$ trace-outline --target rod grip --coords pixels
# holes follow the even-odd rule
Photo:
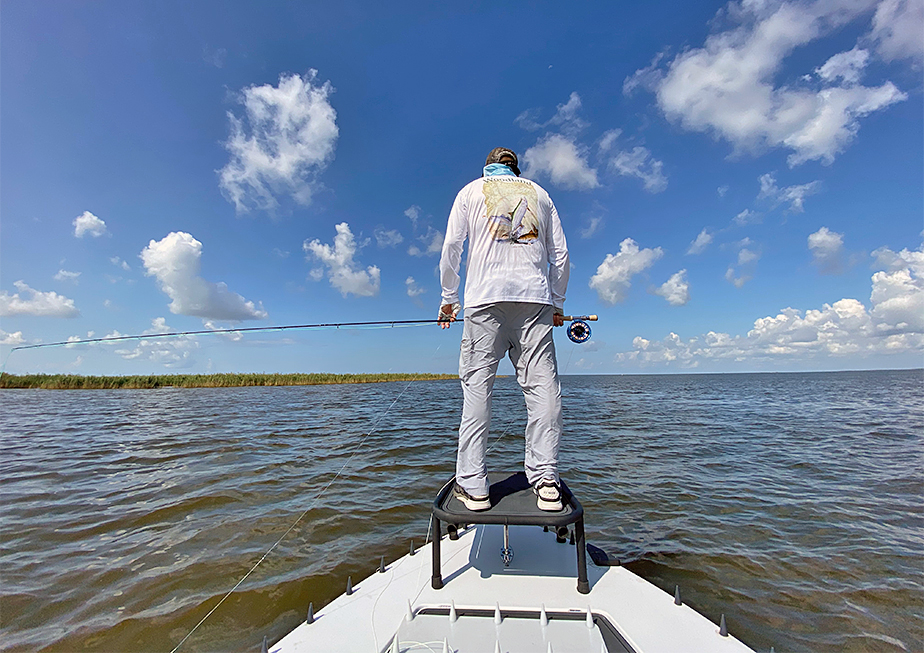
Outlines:
[[[587,321],[598,321],[598,315],[576,316],[569,315],[567,316],[563,316],[563,320],[566,321],[584,320]]]

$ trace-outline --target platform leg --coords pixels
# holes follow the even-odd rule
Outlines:
[[[590,594],[590,589],[587,573],[586,556],[586,547],[583,516],[575,524],[578,581],[577,586],[578,592],[582,594]]]
[[[431,515],[431,529],[433,534],[432,551],[432,571],[431,584],[432,588],[437,590],[443,588],[443,581],[441,575],[441,555],[440,551],[441,535],[441,525],[439,520],[435,515]]]

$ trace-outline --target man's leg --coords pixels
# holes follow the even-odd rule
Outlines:
[[[519,340],[510,351],[510,356],[517,373],[517,380],[523,391],[526,402],[528,417],[525,435],[526,440],[525,469],[529,482],[534,485],[543,479],[550,479],[558,482],[558,464],[559,445],[562,429],[561,394],[552,330],[553,306],[530,304],[520,304],[520,318],[515,321],[519,329]]]
[[[463,393],[463,409],[459,432],[459,441],[456,472],[456,481],[463,490],[475,497],[488,496],[487,471],[485,461],[487,438],[490,430],[492,393],[498,362],[506,351],[507,346],[500,336],[502,320],[497,311],[490,306],[466,312],[460,354],[460,367],[459,372]]]

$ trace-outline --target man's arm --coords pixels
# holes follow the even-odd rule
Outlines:
[[[548,231],[546,244],[549,261],[549,282],[552,300],[556,315],[553,319],[554,326],[562,326],[563,305],[565,300],[570,271],[570,264],[567,244],[556,207],[550,198],[550,227]]]
[[[462,196],[464,192],[460,191],[455,200],[449,216],[439,265],[441,284],[441,300],[440,319],[444,315],[448,316],[447,323],[440,325],[444,328],[448,327],[448,322],[455,321],[455,316],[458,311],[455,307],[459,304],[459,292],[460,278],[459,271],[464,242],[468,234],[468,225],[465,213],[465,204]]]

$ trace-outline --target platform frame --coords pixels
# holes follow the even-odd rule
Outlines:
[[[575,544],[577,559],[577,591],[582,594],[589,594],[590,588],[587,573],[583,507],[564,482],[560,481],[563,509],[555,512],[539,510],[531,487],[524,472],[500,474],[489,474],[491,509],[483,511],[470,511],[453,495],[454,477],[438,492],[431,509],[431,529],[433,533],[431,586],[438,591],[443,587],[441,569],[440,542],[442,535],[442,521],[456,528],[469,524],[530,525],[558,528],[574,524]],[[527,491],[534,509],[524,508]]]

